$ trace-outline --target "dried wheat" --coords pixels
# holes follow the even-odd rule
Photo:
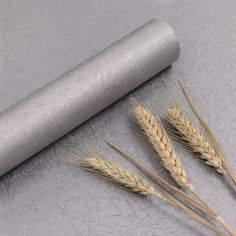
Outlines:
[[[142,106],[138,104],[133,104],[133,112],[135,116],[137,123],[139,124],[147,138],[160,158],[162,164],[166,170],[168,170],[173,179],[181,186],[193,192],[193,186],[189,183],[187,175],[185,170],[180,160],[176,154],[172,145],[167,135],[164,130],[162,125],[149,110]]]
[[[126,189],[139,194],[147,196],[163,198],[161,195],[155,188],[152,184],[139,175],[137,173],[125,170],[114,162],[108,159],[101,156],[100,157],[97,153],[92,156],[85,158],[79,159],[73,164],[77,164],[80,166],[85,169],[96,173],[107,178],[115,184]]]
[[[227,233],[231,236],[236,236],[235,232],[225,223],[222,217],[221,217],[205,204],[202,205],[201,202],[203,203],[201,199],[200,203],[193,198],[189,195],[173,186],[154,173],[147,167],[142,163],[134,158],[123,151],[117,146],[106,141],[111,147],[136,166],[142,172],[157,183],[166,189],[172,191],[177,195],[183,197],[185,201],[186,201],[195,208],[201,211],[209,217],[211,218],[220,224]],[[187,213],[186,210],[188,211],[183,204],[182,205],[176,197],[177,196],[174,197],[170,196],[169,193],[164,192],[164,194],[167,198],[167,201],[171,204],[183,210]],[[192,212],[189,212],[191,216],[198,220],[196,215],[193,216]],[[159,192],[163,190],[159,188]],[[202,222],[204,225],[205,223]]]
[[[196,128],[192,121],[185,116],[178,106],[176,106],[170,109],[167,109],[167,113],[166,115],[171,124],[172,124],[179,133],[188,146],[189,146],[194,153],[200,154],[199,157],[200,158],[205,161],[206,164],[211,166],[215,168],[219,173],[224,173],[225,171],[222,164],[222,160],[221,159],[214,147],[208,139],[201,133],[199,129]]]
[[[152,197],[157,197],[163,200],[167,200],[168,203],[184,212],[188,215],[214,232],[219,236],[223,236],[216,226],[212,224],[205,220],[205,219],[190,208],[181,203],[181,202],[160,188],[158,188],[158,192],[153,186],[153,185],[143,178],[136,173],[132,173],[122,168],[116,164],[112,161],[105,158],[94,153],[91,157],[81,158],[77,158],[70,162],[70,163],[74,165],[78,165],[85,169],[96,173],[105,177],[115,184],[126,189],[139,194]],[[167,199],[164,198],[167,197]]]

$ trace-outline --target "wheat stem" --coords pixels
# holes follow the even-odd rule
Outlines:
[[[190,193],[196,198],[192,197],[167,182],[166,181],[155,174],[147,167],[142,163],[124,152],[118,146],[107,141],[106,141],[111,147],[132,163],[137,167],[145,174],[150,178],[159,184],[163,187],[168,189],[172,191],[183,198],[188,203],[194,207],[198,210],[202,211],[207,216],[216,221],[220,224],[229,235],[234,236],[235,236],[235,232],[230,228],[218,214],[213,211],[197,193],[193,192]]]
[[[222,233],[218,230],[216,226],[210,223],[197,213],[193,210],[184,204],[179,200],[175,197],[174,197],[165,190],[164,191],[165,188],[173,190],[174,188],[174,192],[178,194],[184,198],[189,203],[201,210],[206,213],[215,218],[215,216],[210,214],[212,213],[211,212],[207,213],[209,211],[206,209],[195,200],[182,191],[176,188],[155,174],[151,171],[143,164],[132,157],[128,155],[124,152],[117,146],[106,141],[111,147],[117,151],[128,160],[136,166],[145,174],[153,180],[160,184],[161,186],[162,187],[157,186],[158,191],[163,195],[168,203],[175,207],[176,207],[184,212],[190,217],[194,219],[202,224],[214,232],[218,235],[222,235]]]
[[[127,154],[118,147],[118,146],[107,141],[106,141],[112,148],[118,152],[129,161],[132,163],[145,174],[150,178],[156,182],[163,187],[172,191],[176,194],[181,197],[185,200],[190,204],[200,210],[204,213],[208,215],[210,217],[214,219],[216,219],[218,216],[215,212],[208,207],[207,207],[205,203],[201,202],[201,203],[197,200],[181,190],[170,184],[166,181],[157,175],[149,169],[149,168],[139,161]]]
[[[216,226],[210,223],[202,217],[195,212],[190,208],[186,206],[176,199],[169,194],[166,195],[166,196],[169,201],[168,202],[172,205],[179,208],[181,210],[185,212],[186,214],[194,219],[204,225],[211,230],[217,234],[222,236],[222,233],[218,230]]]
[[[194,198],[208,209],[211,209],[201,197],[194,191],[190,192],[190,193]],[[217,214],[217,216],[219,215],[214,212],[216,216]]]
[[[219,225],[221,225],[226,232],[231,236],[235,236],[236,234],[226,223],[221,216],[218,215],[214,212],[217,216],[215,219],[217,223],[218,221]],[[213,211],[205,201],[195,192],[191,192],[191,193],[195,198],[196,199],[201,203],[208,209],[212,210]]]
[[[97,153],[87,158],[73,161],[75,162],[72,163],[78,165],[87,170],[94,172],[100,175],[105,177],[115,184],[126,189],[131,191],[145,196],[156,197],[166,201],[173,206],[176,207],[184,212],[188,215],[214,232],[218,235],[222,235],[221,234],[218,229],[213,225],[208,222],[202,217],[189,208],[187,207],[163,190],[159,188],[156,189],[153,185],[143,178],[136,173],[125,170],[112,161],[100,156],[97,156]]]

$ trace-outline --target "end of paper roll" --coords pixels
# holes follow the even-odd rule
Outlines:
[[[173,47],[175,50],[174,54],[176,57],[174,61],[178,59],[180,55],[180,45],[178,37],[176,33],[170,25],[166,22],[160,19],[152,18],[154,19],[150,20],[150,24],[152,22],[155,24],[159,24],[159,27],[164,27],[162,28],[168,29],[171,39],[172,38],[174,46]],[[148,21],[147,25],[149,23]],[[166,43],[168,43],[167,41]]]

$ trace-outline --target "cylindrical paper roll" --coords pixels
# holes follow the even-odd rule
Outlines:
[[[0,114],[0,175],[5,173],[67,133],[112,103],[167,67],[179,57],[179,44],[176,36],[174,32],[165,22],[158,20],[152,20],[89,59],[57,79],[28,96]]]

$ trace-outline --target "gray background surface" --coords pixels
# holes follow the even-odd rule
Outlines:
[[[132,95],[144,101],[155,109],[160,102],[168,99],[165,95],[165,83],[172,87],[177,79],[182,79],[222,143],[232,166],[236,172],[235,151],[236,131],[236,114],[235,110],[236,100],[235,64],[236,58],[236,1],[211,1],[131,0],[58,1],[0,0],[0,107],[1,111],[73,67],[152,18],[160,18],[167,21],[175,30],[179,38],[181,46],[181,56],[173,66],[136,90]],[[59,236],[70,235],[86,236],[93,235],[187,235],[211,235],[211,233],[162,202],[150,202],[119,189],[92,175],[76,168],[66,166],[62,161],[64,157],[72,155],[66,150],[70,144],[68,138],[63,138],[0,179],[0,235],[38,236],[45,235],[55,235]],[[113,141],[157,170],[160,175],[169,179],[158,162],[154,161],[152,152],[132,120],[127,97],[117,102],[75,130],[72,134],[96,145],[126,166],[128,164],[104,144],[104,139]],[[197,161],[182,153],[182,160],[198,193],[216,209],[232,227],[236,228],[236,211],[235,196],[220,177]]]

